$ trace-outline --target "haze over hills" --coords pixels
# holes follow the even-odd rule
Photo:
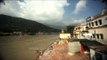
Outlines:
[[[20,18],[13,17],[4,15],[0,15],[0,32],[12,32],[16,31],[17,32],[18,31],[27,33],[28,32],[35,32],[33,33],[42,32],[57,32],[60,30],[53,28],[49,27],[43,24],[39,23],[35,21],[28,20]]]

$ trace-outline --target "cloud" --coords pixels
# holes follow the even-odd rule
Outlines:
[[[22,0],[21,2],[19,1],[14,0],[8,1],[10,0],[5,0],[5,5],[1,5],[0,10],[0,14],[3,14],[17,17],[21,17],[27,19],[29,19],[43,23],[55,22],[59,21],[63,19],[64,11],[64,6],[68,5],[67,0]]]
[[[79,1],[76,5],[74,12],[76,14],[77,14],[86,7],[87,0],[86,2],[86,0],[79,0]]]
[[[85,21],[85,19],[84,18],[78,19],[73,18],[69,20],[66,20],[62,21],[63,24],[67,26],[69,25],[73,25],[81,23]]]

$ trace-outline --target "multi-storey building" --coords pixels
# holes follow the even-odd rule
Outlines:
[[[95,16],[91,16],[87,18],[86,17],[86,22],[80,24],[75,27],[73,33],[75,38],[82,39],[84,38],[85,39],[95,40],[101,43],[106,44],[107,44],[106,41],[107,43],[107,10],[103,10],[101,13]]]
[[[74,38],[82,39],[87,38],[83,35],[88,32],[86,28],[86,22],[84,22],[76,26],[75,27],[73,33],[74,34]]]
[[[92,16],[87,18],[86,21],[86,25],[88,29],[89,33],[87,34],[91,34],[90,38],[92,39],[90,40],[98,40],[96,41],[100,42],[104,44],[107,44],[107,43],[104,42],[107,42],[107,10],[103,10],[100,14],[92,17]]]
[[[90,60],[107,60],[107,10],[103,10],[101,13],[95,16],[91,16],[87,18],[86,17],[86,22],[84,23],[82,23],[76,26],[74,29],[73,34],[74,32],[74,37],[78,38],[79,40],[80,38],[81,45],[84,46],[86,52],[87,50],[90,54]],[[81,40],[83,39],[86,40],[82,42]]]

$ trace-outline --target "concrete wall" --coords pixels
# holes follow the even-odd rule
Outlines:
[[[95,60],[95,51],[92,49],[90,49],[90,60]]]
[[[107,25],[107,15],[101,18],[102,20],[103,25]]]
[[[96,34],[102,34],[103,35],[103,39],[101,39],[101,38],[100,36],[98,40],[97,36],[96,38],[91,37],[93,38],[91,39],[95,39],[99,42],[100,42],[104,44],[107,44],[107,27],[102,28],[92,29],[91,30],[90,28],[89,33]]]
[[[100,17],[94,20],[90,21],[86,23],[89,28],[89,24],[90,22],[90,27],[93,28],[102,26],[107,25],[107,14],[106,16]],[[100,26],[99,21],[100,20],[102,20],[102,24]],[[97,27],[95,21],[96,23],[96,20],[98,23]],[[92,21],[93,23],[94,26],[92,26]]]

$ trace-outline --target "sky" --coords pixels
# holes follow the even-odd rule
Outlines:
[[[19,0],[21,1],[17,0],[5,0],[5,2],[4,0],[5,4],[1,3],[0,6],[0,14],[8,15],[11,16],[18,17],[31,20],[39,22],[47,25],[58,26],[64,26],[76,24],[80,23],[84,21],[85,21],[86,18],[90,16],[94,16],[100,13],[103,9],[107,8],[106,4],[102,3],[101,0]]]

